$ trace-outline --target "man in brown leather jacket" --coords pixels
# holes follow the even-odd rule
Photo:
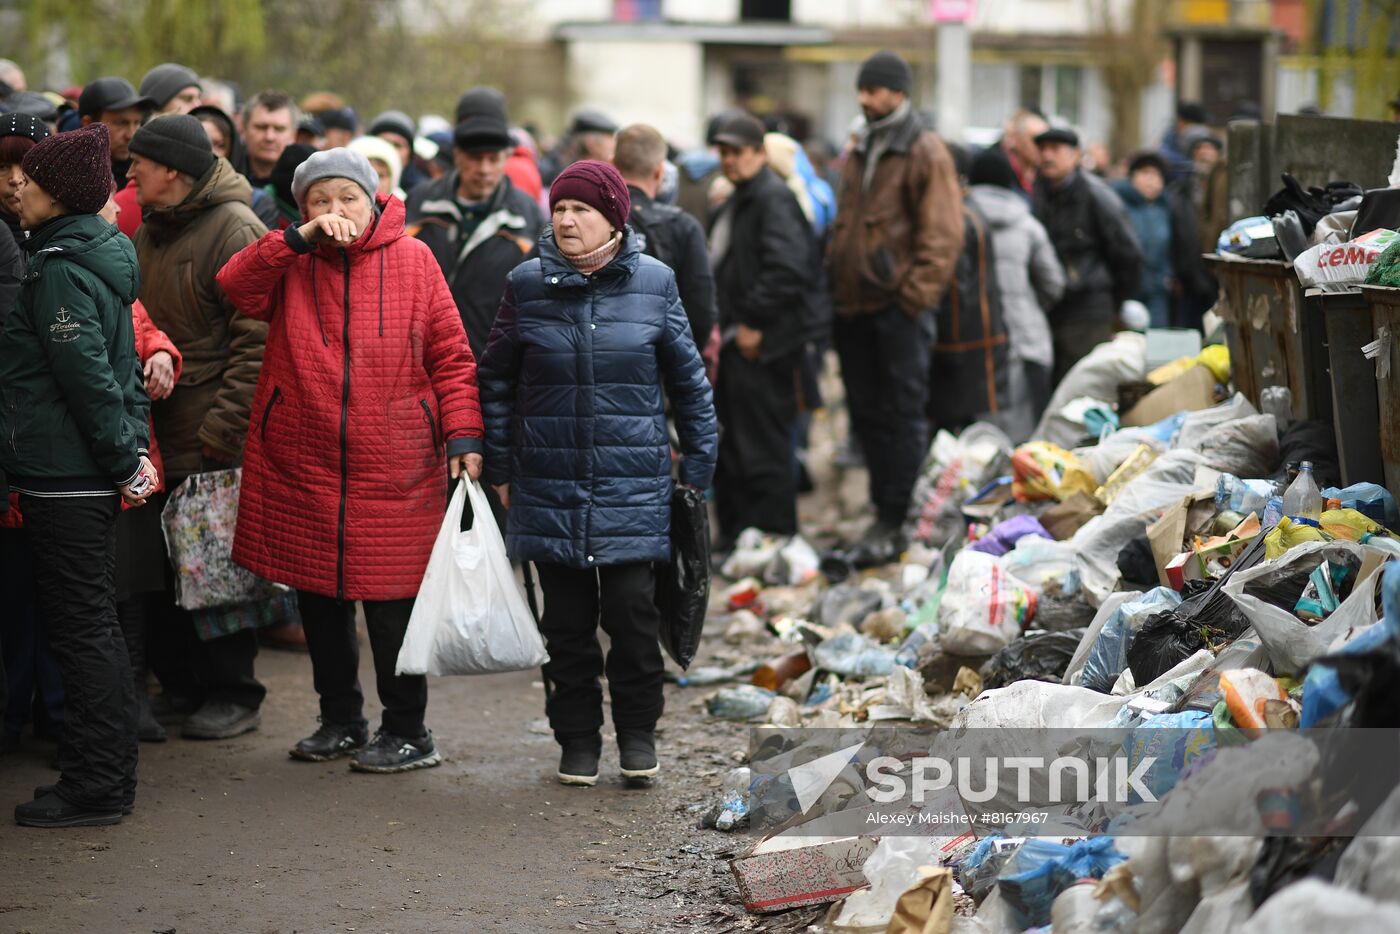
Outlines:
[[[165,115],[152,120],[138,131],[131,144],[132,162],[129,172],[145,217],[134,239],[141,275],[141,299],[154,323],[180,348],[185,360],[181,376],[171,395],[152,407],[171,491],[192,474],[234,467],[241,459],[253,393],[260,369],[267,325],[239,314],[214,279],[231,256],[267,232],[250,207],[250,183],[226,160],[215,156],[200,121],[188,115]],[[196,643],[191,614],[176,607],[168,591],[150,605],[151,663],[168,695],[187,694],[189,700],[203,703],[184,724],[184,735],[197,738],[226,738],[256,729],[265,688],[255,679],[256,631],[249,627]],[[164,543],[142,543],[140,560],[165,559]],[[174,650],[178,638],[189,656]]]
[[[904,548],[900,528],[906,516],[912,489],[929,440],[926,407],[935,310],[949,282],[963,243],[961,196],[952,157],[941,140],[918,119],[908,98],[913,76],[909,65],[893,52],[882,51],[868,58],[858,74],[858,96],[867,123],[843,167],[836,218],[827,257],[835,313],[833,337],[840,359],[852,429],[861,443],[869,469],[871,498],[877,508],[877,519],[852,557],[860,565],[892,560]]]

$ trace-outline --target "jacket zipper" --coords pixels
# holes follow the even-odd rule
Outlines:
[[[420,400],[420,406],[422,407],[430,432],[434,453],[438,452],[439,446],[438,433],[437,426],[432,416],[431,410],[426,400]]]
[[[340,465],[341,485],[339,502],[337,547],[337,598],[345,599],[345,575],[346,525],[348,494],[348,409],[350,389],[350,265],[348,255],[344,249],[340,250],[343,267],[343,372],[339,438],[340,446]]]
[[[267,433],[268,421],[274,407],[282,398],[280,387],[275,387],[265,408],[260,427],[260,439],[265,442]]]

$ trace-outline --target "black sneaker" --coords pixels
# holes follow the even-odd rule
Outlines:
[[[350,763],[350,768],[357,771],[377,773],[395,773],[437,766],[442,760],[435,747],[430,730],[418,739],[400,737],[387,732],[381,728],[368,744],[355,753]]]
[[[889,564],[899,559],[905,549],[906,544],[902,531],[899,527],[876,521],[849,554],[850,563],[857,569],[864,569]]]
[[[33,793],[36,800],[45,796],[55,794],[56,785],[52,784],[36,786]],[[134,810],[134,802],[127,801],[122,804],[121,810],[122,816],[128,816],[132,814]]]
[[[562,751],[557,776],[558,781],[567,785],[592,786],[597,783],[602,744],[601,735],[595,735],[561,740]]]
[[[617,736],[622,774],[626,779],[635,780],[649,779],[659,773],[659,765],[655,750],[655,737],[653,732],[648,730],[619,730]]]
[[[51,792],[30,802],[18,805],[15,809],[15,820],[18,825],[39,828],[59,828],[109,825],[119,823],[122,818],[121,809],[97,810],[80,807],[67,802]]]
[[[229,739],[257,729],[260,725],[260,715],[257,710],[229,702],[211,701],[206,703],[186,720],[182,728],[182,735],[187,738],[202,739]]]
[[[291,757],[298,760],[319,762],[332,760],[352,753],[364,747],[368,741],[367,725],[363,721],[355,724],[329,724],[323,722],[312,735],[299,741],[289,752]]]

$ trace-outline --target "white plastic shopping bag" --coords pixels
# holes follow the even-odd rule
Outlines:
[[[544,645],[507,556],[505,545],[480,484],[462,479],[454,490],[416,600],[397,662],[396,674],[462,675],[504,672],[535,668],[548,660]],[[470,530],[460,530],[466,498],[470,498],[473,520]]]

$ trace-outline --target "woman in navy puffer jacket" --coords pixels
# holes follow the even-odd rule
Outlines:
[[[669,559],[672,474],[663,396],[669,397],[682,448],[680,482],[699,488],[708,487],[716,462],[716,420],[708,381],[669,267],[641,253],[626,224],[630,206],[626,184],[611,164],[583,160],[563,171],[550,188],[552,223],[540,239],[540,255],[512,272],[478,372],[487,433],[485,473],[508,509],[507,540],[512,559],[537,562],[546,603],[540,624],[551,660],[545,666],[548,717],[562,752],[558,778],[568,784],[593,785],[597,779],[603,719],[600,677],[606,670],[624,777],[642,780],[658,773],[653,734],[663,706],[654,563]],[[600,622],[612,641],[606,664],[595,632]]]

